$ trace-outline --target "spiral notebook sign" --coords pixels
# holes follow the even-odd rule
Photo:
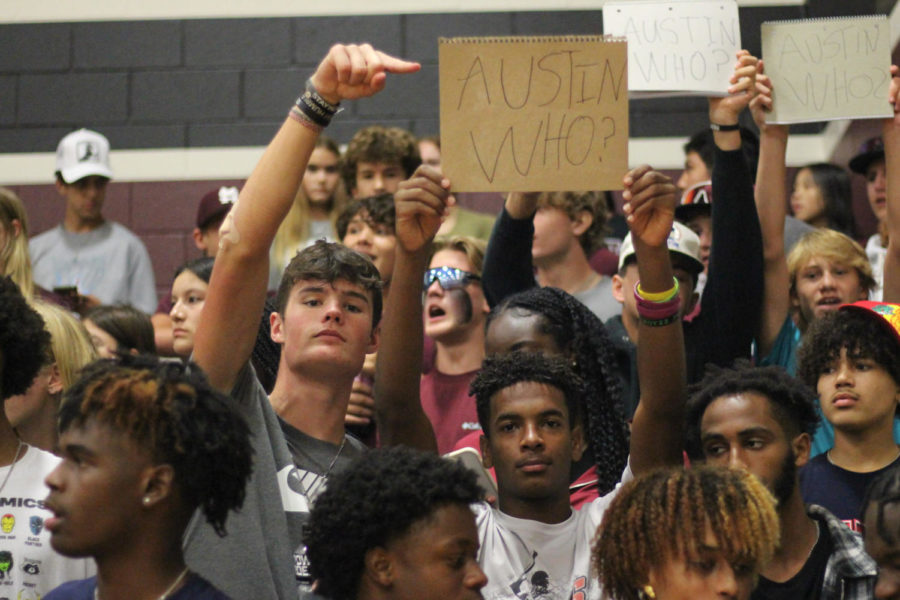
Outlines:
[[[886,16],[873,16],[770,22],[763,23],[761,28],[763,57],[766,71],[773,83],[773,109],[766,121],[774,123],[794,123],[852,118],[877,118],[892,117],[893,111],[887,99],[890,82],[891,46],[890,28]]]
[[[740,27],[737,3],[733,0],[705,0],[668,2],[629,0],[614,2],[606,2],[603,7],[604,33],[627,37],[629,57],[629,88],[632,97],[675,96],[691,95],[710,96],[726,96],[734,66],[736,53],[741,47]]]
[[[621,179],[627,169],[628,105],[626,46],[623,40],[591,36],[568,36],[564,37],[442,38],[439,43],[440,101],[442,168],[456,191],[540,191],[621,189]]]

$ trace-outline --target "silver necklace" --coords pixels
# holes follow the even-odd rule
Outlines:
[[[159,596],[158,600],[166,600],[179,584],[189,571],[189,568],[186,566],[174,581],[164,593],[160,596]],[[97,586],[95,586],[94,593],[94,600],[99,600],[99,591]]]
[[[3,481],[0,485],[0,493],[4,489],[7,483],[10,478],[16,464],[20,456],[21,451],[24,444],[21,439],[18,439],[18,444],[15,456]]]

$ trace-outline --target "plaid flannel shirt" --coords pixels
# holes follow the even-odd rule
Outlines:
[[[874,588],[877,576],[877,566],[873,559],[865,552],[861,535],[852,531],[841,521],[821,506],[810,504],[807,508],[807,514],[812,518],[826,525],[832,540],[834,549],[827,563],[820,600],[868,600],[874,597]]]

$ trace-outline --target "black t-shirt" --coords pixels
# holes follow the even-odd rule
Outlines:
[[[884,468],[875,471],[864,473],[848,471],[831,463],[828,459],[827,453],[818,455],[806,464],[799,472],[801,494],[805,503],[820,505],[840,519],[854,531],[862,533],[862,502],[869,484],[881,474],[890,469],[900,465],[900,457]]]
[[[818,600],[821,594],[827,562],[833,551],[833,545],[826,523],[817,522],[818,532],[818,539],[811,552],[805,564],[795,576],[782,583],[774,582],[760,576],[758,584],[751,596],[751,600]]]

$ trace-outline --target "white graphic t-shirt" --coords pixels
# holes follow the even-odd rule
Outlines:
[[[485,600],[599,600],[603,593],[591,570],[591,547],[598,527],[606,510],[624,482],[634,479],[630,467],[626,466],[619,484],[609,493],[594,500],[580,510],[574,510],[566,521],[555,524],[547,524],[532,520],[512,517],[483,502],[470,506],[475,513],[480,539],[479,563],[487,576],[488,582],[481,592]]]

